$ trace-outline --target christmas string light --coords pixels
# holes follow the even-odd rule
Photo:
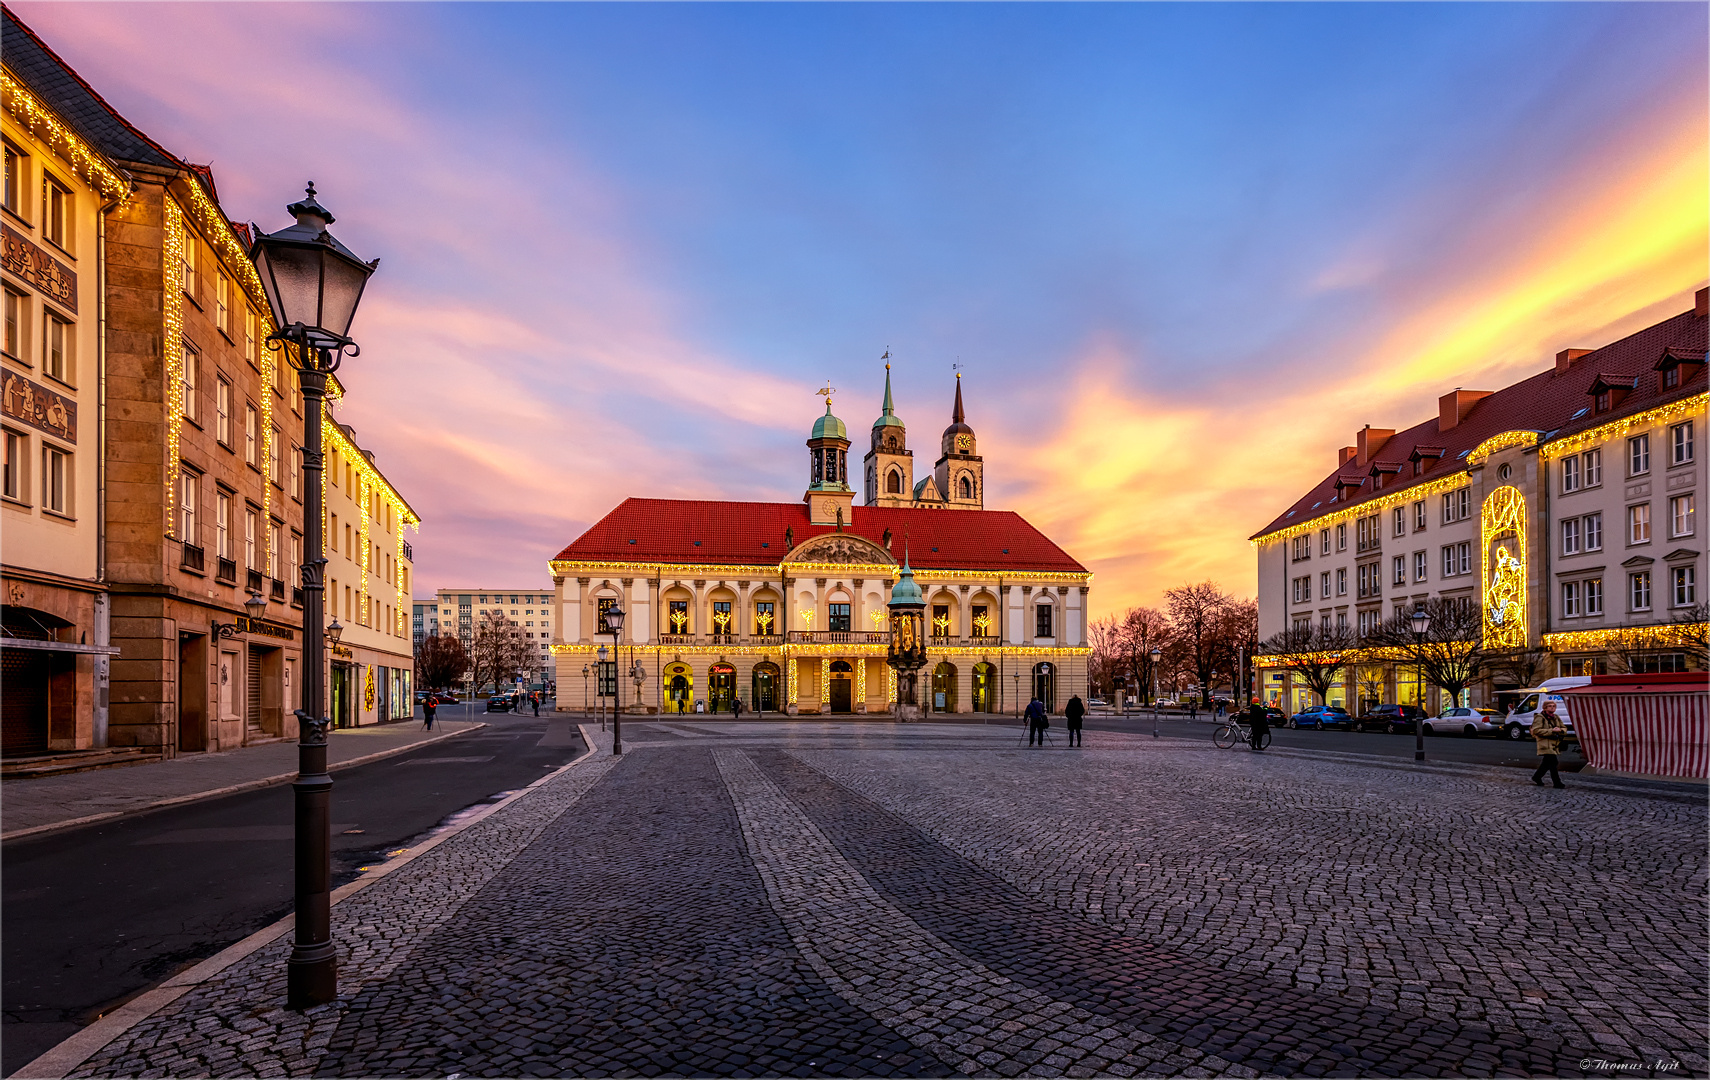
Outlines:
[[[1512,486],[1502,486],[1487,497],[1481,510],[1481,547],[1483,586],[1483,638],[1487,649],[1524,649],[1527,644],[1526,613],[1526,503],[1524,493]],[[1510,555],[1505,546],[1499,548],[1496,563],[1492,562],[1492,544],[1514,544],[1515,551]]]
[[[1384,496],[1369,499],[1346,506],[1280,529],[1253,537],[1249,542],[1255,547],[1272,542],[1279,542],[1335,524],[1381,512],[1387,508],[1416,501],[1434,494],[1460,488],[1470,482],[1465,470],[1457,469],[1453,474],[1410,486]]]
[[[1531,447],[1538,444],[1540,433],[1534,430],[1510,430],[1491,437],[1483,441],[1467,454],[1466,459],[1468,466],[1480,465],[1493,453],[1515,446]]]
[[[165,497],[167,516],[166,536],[191,544],[196,538],[180,536],[177,508],[177,493],[184,390],[182,265],[185,247],[184,226],[179,208],[174,200],[167,198],[162,200],[163,252],[162,343],[167,401],[163,403],[167,430]]]
[[[10,112],[39,139],[51,146],[71,165],[76,172],[107,199],[127,201],[131,193],[131,183],[102,155],[89,146],[9,72],[0,69],[0,94],[6,110]]]
[[[1688,416],[1702,416],[1710,402],[1710,393],[1700,393],[1630,415],[1545,444],[1540,449],[1540,455],[1552,460],[1580,450],[1587,446],[1605,442],[1621,437],[1634,428],[1666,423]]]

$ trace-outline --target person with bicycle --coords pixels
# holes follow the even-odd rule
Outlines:
[[[1256,701],[1249,705],[1247,718],[1250,729],[1250,744],[1253,750],[1262,750],[1269,737],[1268,719],[1264,706]]]

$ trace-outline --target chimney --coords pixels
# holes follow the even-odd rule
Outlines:
[[[1338,453],[1337,464],[1338,469],[1345,465],[1348,461],[1354,459],[1357,453],[1356,447],[1352,446],[1347,446],[1339,449]]]
[[[1439,398],[1439,433],[1447,432],[1459,424],[1478,401],[1491,395],[1491,391],[1467,390],[1459,388]]]
[[[1356,457],[1356,465],[1361,468],[1366,467],[1376,454],[1394,433],[1394,429],[1376,429],[1368,425],[1356,435],[1357,452]]]
[[[1556,356],[1555,373],[1560,374],[1568,371],[1573,362],[1593,351],[1588,349],[1570,349],[1561,350]]]
[[[1695,293],[1694,310],[1694,316],[1703,318],[1710,314],[1710,287],[1700,289]]]

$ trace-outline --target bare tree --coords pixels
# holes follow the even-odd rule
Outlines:
[[[1153,693],[1154,675],[1160,683],[1164,680],[1162,671],[1155,671],[1150,652],[1155,648],[1168,650],[1171,644],[1169,619],[1157,608],[1133,607],[1126,612],[1118,625],[1112,652],[1119,658],[1122,671],[1135,679],[1142,704],[1150,704]]]
[[[1380,663],[1367,663],[1359,664],[1355,670],[1355,680],[1361,699],[1357,715],[1364,714],[1373,706],[1383,702],[1385,687],[1385,666]]]
[[[1422,635],[1415,635],[1410,612],[1398,613],[1375,629],[1368,637],[1368,642],[1400,652],[1408,664],[1418,667],[1425,682],[1450,693],[1454,704],[1459,705],[1466,690],[1479,676],[1488,660],[1482,644],[1482,612],[1479,606],[1459,598],[1436,597],[1424,602],[1423,606],[1430,619],[1429,629]]]
[[[1548,665],[1553,655],[1547,648],[1525,648],[1491,655],[1487,657],[1485,666],[1493,673],[1507,674],[1517,687],[1526,688],[1535,686],[1543,679],[1549,677]]]
[[[1678,610],[1674,617],[1675,646],[1686,653],[1700,671],[1710,667],[1710,604],[1700,602],[1690,607]]]
[[[469,667],[469,661],[461,642],[455,635],[440,635],[436,633],[423,638],[417,645],[415,653],[415,678],[418,686],[429,688],[447,688],[460,681]]]
[[[1220,611],[1216,624],[1215,646],[1221,666],[1230,673],[1232,691],[1235,701],[1243,706],[1251,699],[1246,686],[1246,674],[1258,645],[1258,608],[1255,600],[1232,600]]]
[[[1181,652],[1185,665],[1199,681],[1203,700],[1209,699],[1214,673],[1226,648],[1219,633],[1227,609],[1236,601],[1210,580],[1166,590],[1165,598],[1174,641]]]
[[[1262,649],[1275,660],[1275,666],[1283,668],[1305,683],[1318,696],[1320,704],[1327,704],[1328,691],[1338,680],[1338,673],[1352,661],[1357,642],[1355,635],[1343,625],[1313,627],[1309,622],[1281,631],[1265,641]]]
[[[1095,696],[1101,696],[1113,687],[1119,668],[1119,660],[1115,653],[1116,622],[1113,616],[1088,622],[1088,642],[1090,647],[1089,666],[1089,692]]]
[[[496,691],[500,684],[510,682],[520,675],[531,674],[539,659],[524,643],[521,626],[500,611],[490,610],[483,613],[475,626],[468,655],[472,683],[477,691],[491,684]]]

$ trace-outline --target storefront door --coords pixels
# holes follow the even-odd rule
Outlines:
[[[712,667],[709,673],[708,708],[710,712],[731,712],[735,697],[735,679],[734,668],[729,665],[720,664]]]

